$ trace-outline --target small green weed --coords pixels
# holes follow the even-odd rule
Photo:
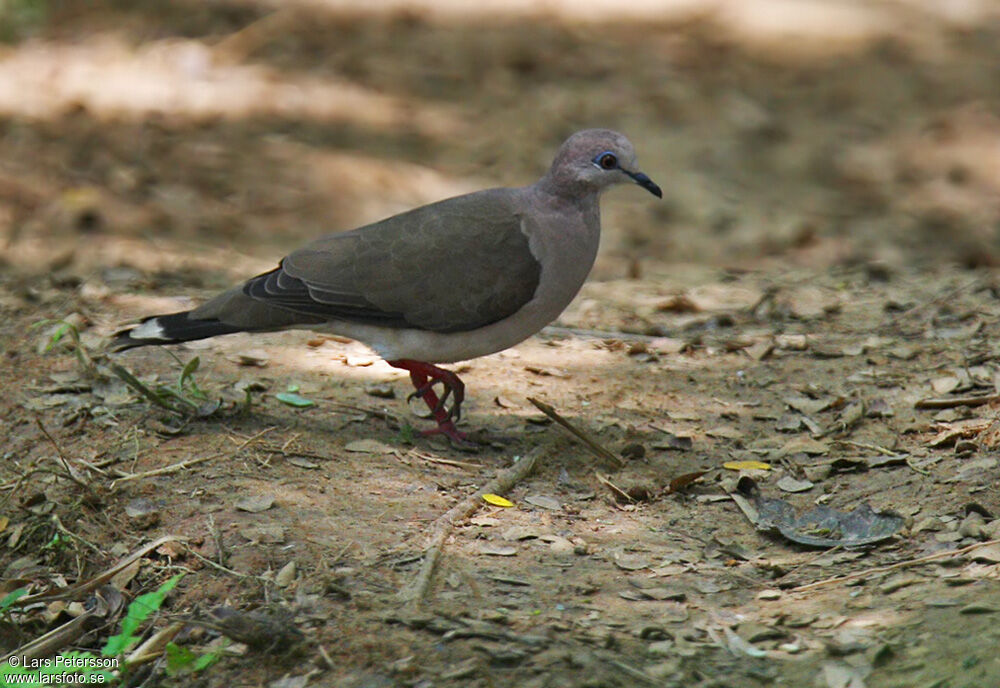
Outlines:
[[[68,651],[46,660],[38,660],[31,666],[12,665],[9,660],[0,666],[0,686],[14,685],[31,687],[57,684],[57,677],[62,677],[68,682],[120,686],[129,667],[123,665],[123,655],[141,640],[140,626],[160,609],[167,595],[184,576],[179,574],[162,583],[155,591],[139,596],[130,604],[118,634],[108,639],[100,655],[90,652]],[[167,643],[165,650],[168,674],[175,675],[200,671],[221,659],[222,649],[200,655],[173,643]],[[0,614],[10,608],[28,590],[19,588],[0,600]],[[108,669],[118,669],[117,673]]]

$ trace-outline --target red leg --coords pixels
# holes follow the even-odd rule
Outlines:
[[[455,373],[430,364],[409,359],[399,359],[400,360],[387,361],[391,366],[409,371],[415,390],[410,398],[415,396],[424,400],[438,426],[434,429],[423,431],[422,435],[443,434],[460,444],[468,442],[465,434],[458,430],[454,422],[461,417],[461,405],[464,400],[464,385]],[[444,391],[440,398],[434,390],[434,385],[439,382],[443,385]],[[450,409],[445,406],[449,396],[453,397]]]

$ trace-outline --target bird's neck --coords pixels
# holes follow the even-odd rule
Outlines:
[[[539,196],[548,198],[551,203],[558,205],[570,205],[583,211],[597,206],[601,189],[578,180],[570,180],[554,176],[551,171],[533,185],[533,189]]]

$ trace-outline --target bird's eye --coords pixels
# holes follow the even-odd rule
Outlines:
[[[609,152],[599,156],[598,162],[601,168],[607,170],[615,169],[618,165],[618,158],[613,154]]]

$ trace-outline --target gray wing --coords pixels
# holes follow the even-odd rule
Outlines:
[[[325,236],[284,258],[279,268],[249,280],[243,287],[243,293],[262,303],[315,319],[352,321],[389,327],[422,329],[445,333],[471,330],[502,320],[519,310],[535,295],[542,268],[531,252],[519,215],[507,191],[489,190],[431,204],[349,232]]]

